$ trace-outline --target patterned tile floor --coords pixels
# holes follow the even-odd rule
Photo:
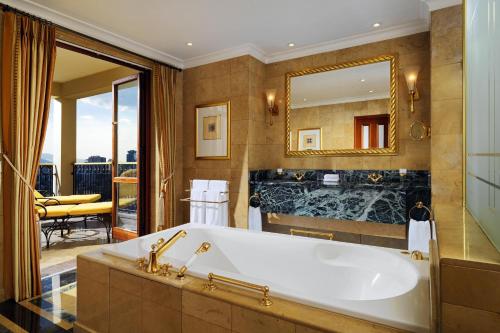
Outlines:
[[[9,332],[24,332],[47,333],[72,332],[73,324],[76,317],[76,270],[72,269],[65,272],[46,277],[42,279],[42,295],[38,297],[17,303],[11,300],[0,303],[0,333]]]

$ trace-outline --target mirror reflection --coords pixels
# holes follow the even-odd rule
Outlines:
[[[391,60],[379,62],[291,77],[289,82],[289,139],[290,151],[338,150],[353,149],[373,149],[389,147],[388,136],[390,120],[391,74]]]

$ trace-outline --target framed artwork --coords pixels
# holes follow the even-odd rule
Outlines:
[[[200,105],[196,106],[195,121],[195,136],[196,148],[195,155],[196,159],[230,159],[230,101],[224,102]]]
[[[322,150],[322,143],[321,128],[312,128],[308,129],[298,129],[298,151]]]

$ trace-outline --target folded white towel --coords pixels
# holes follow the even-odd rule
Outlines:
[[[198,223],[205,224],[205,213],[206,207],[204,202],[206,199],[206,190],[196,189],[191,189],[190,194],[190,198],[192,201],[190,204],[190,223]]]
[[[208,190],[210,190],[224,192],[228,191],[228,181],[224,180],[210,180],[208,184]]]
[[[192,181],[192,189],[208,190],[209,182],[209,180],[204,180],[196,179]]]
[[[224,202],[228,200],[228,194],[222,192],[218,190],[207,190],[206,193],[206,201],[210,202],[212,203],[206,203],[205,222],[208,225],[224,226],[228,227],[229,207],[228,202]]]
[[[410,221],[408,237],[408,250],[411,251],[418,250],[424,253],[429,253],[429,241],[431,238],[430,221],[418,221],[411,219]]]
[[[325,174],[323,179],[326,181],[338,181],[339,179],[339,175],[337,174]]]
[[[258,231],[262,231],[262,218],[261,211],[260,207],[255,207],[249,206],[248,219],[248,229],[251,230]]]

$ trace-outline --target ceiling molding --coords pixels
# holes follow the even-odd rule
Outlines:
[[[429,9],[429,11],[433,11],[438,10],[444,8],[462,4],[462,0],[420,0],[425,3],[426,3]]]
[[[293,49],[268,55],[266,59],[265,63],[271,63],[301,57],[347,48],[380,41],[404,36],[422,32],[429,30],[429,24],[427,20],[421,19],[401,25],[378,30],[368,33],[355,35],[339,39],[298,48]]]
[[[203,65],[215,62],[229,59],[241,56],[248,55],[252,56],[257,59],[265,63],[266,63],[266,57],[264,52],[259,48],[253,44],[249,43],[235,47],[226,49],[195,57],[189,58],[184,61],[184,68],[189,68]]]
[[[54,10],[29,0],[1,0],[4,4],[47,20],[61,26],[78,32],[96,39],[155,60],[163,62],[179,68],[183,68],[183,61],[178,58],[161,51],[99,27]]]
[[[409,35],[430,30],[428,17],[423,17],[425,13],[421,13],[421,18],[401,25],[380,29],[367,33],[355,35],[317,44],[294,48],[279,52],[266,54],[254,44],[248,43],[238,46],[183,60],[167,53],[107,30],[39,4],[30,0],[0,0],[5,4],[23,11],[48,20],[59,25],[143,56],[173,65],[179,68],[188,68],[245,55],[250,55],[266,64],[320,53],[327,52]],[[422,6],[434,10],[462,3],[461,0],[422,0]]]

